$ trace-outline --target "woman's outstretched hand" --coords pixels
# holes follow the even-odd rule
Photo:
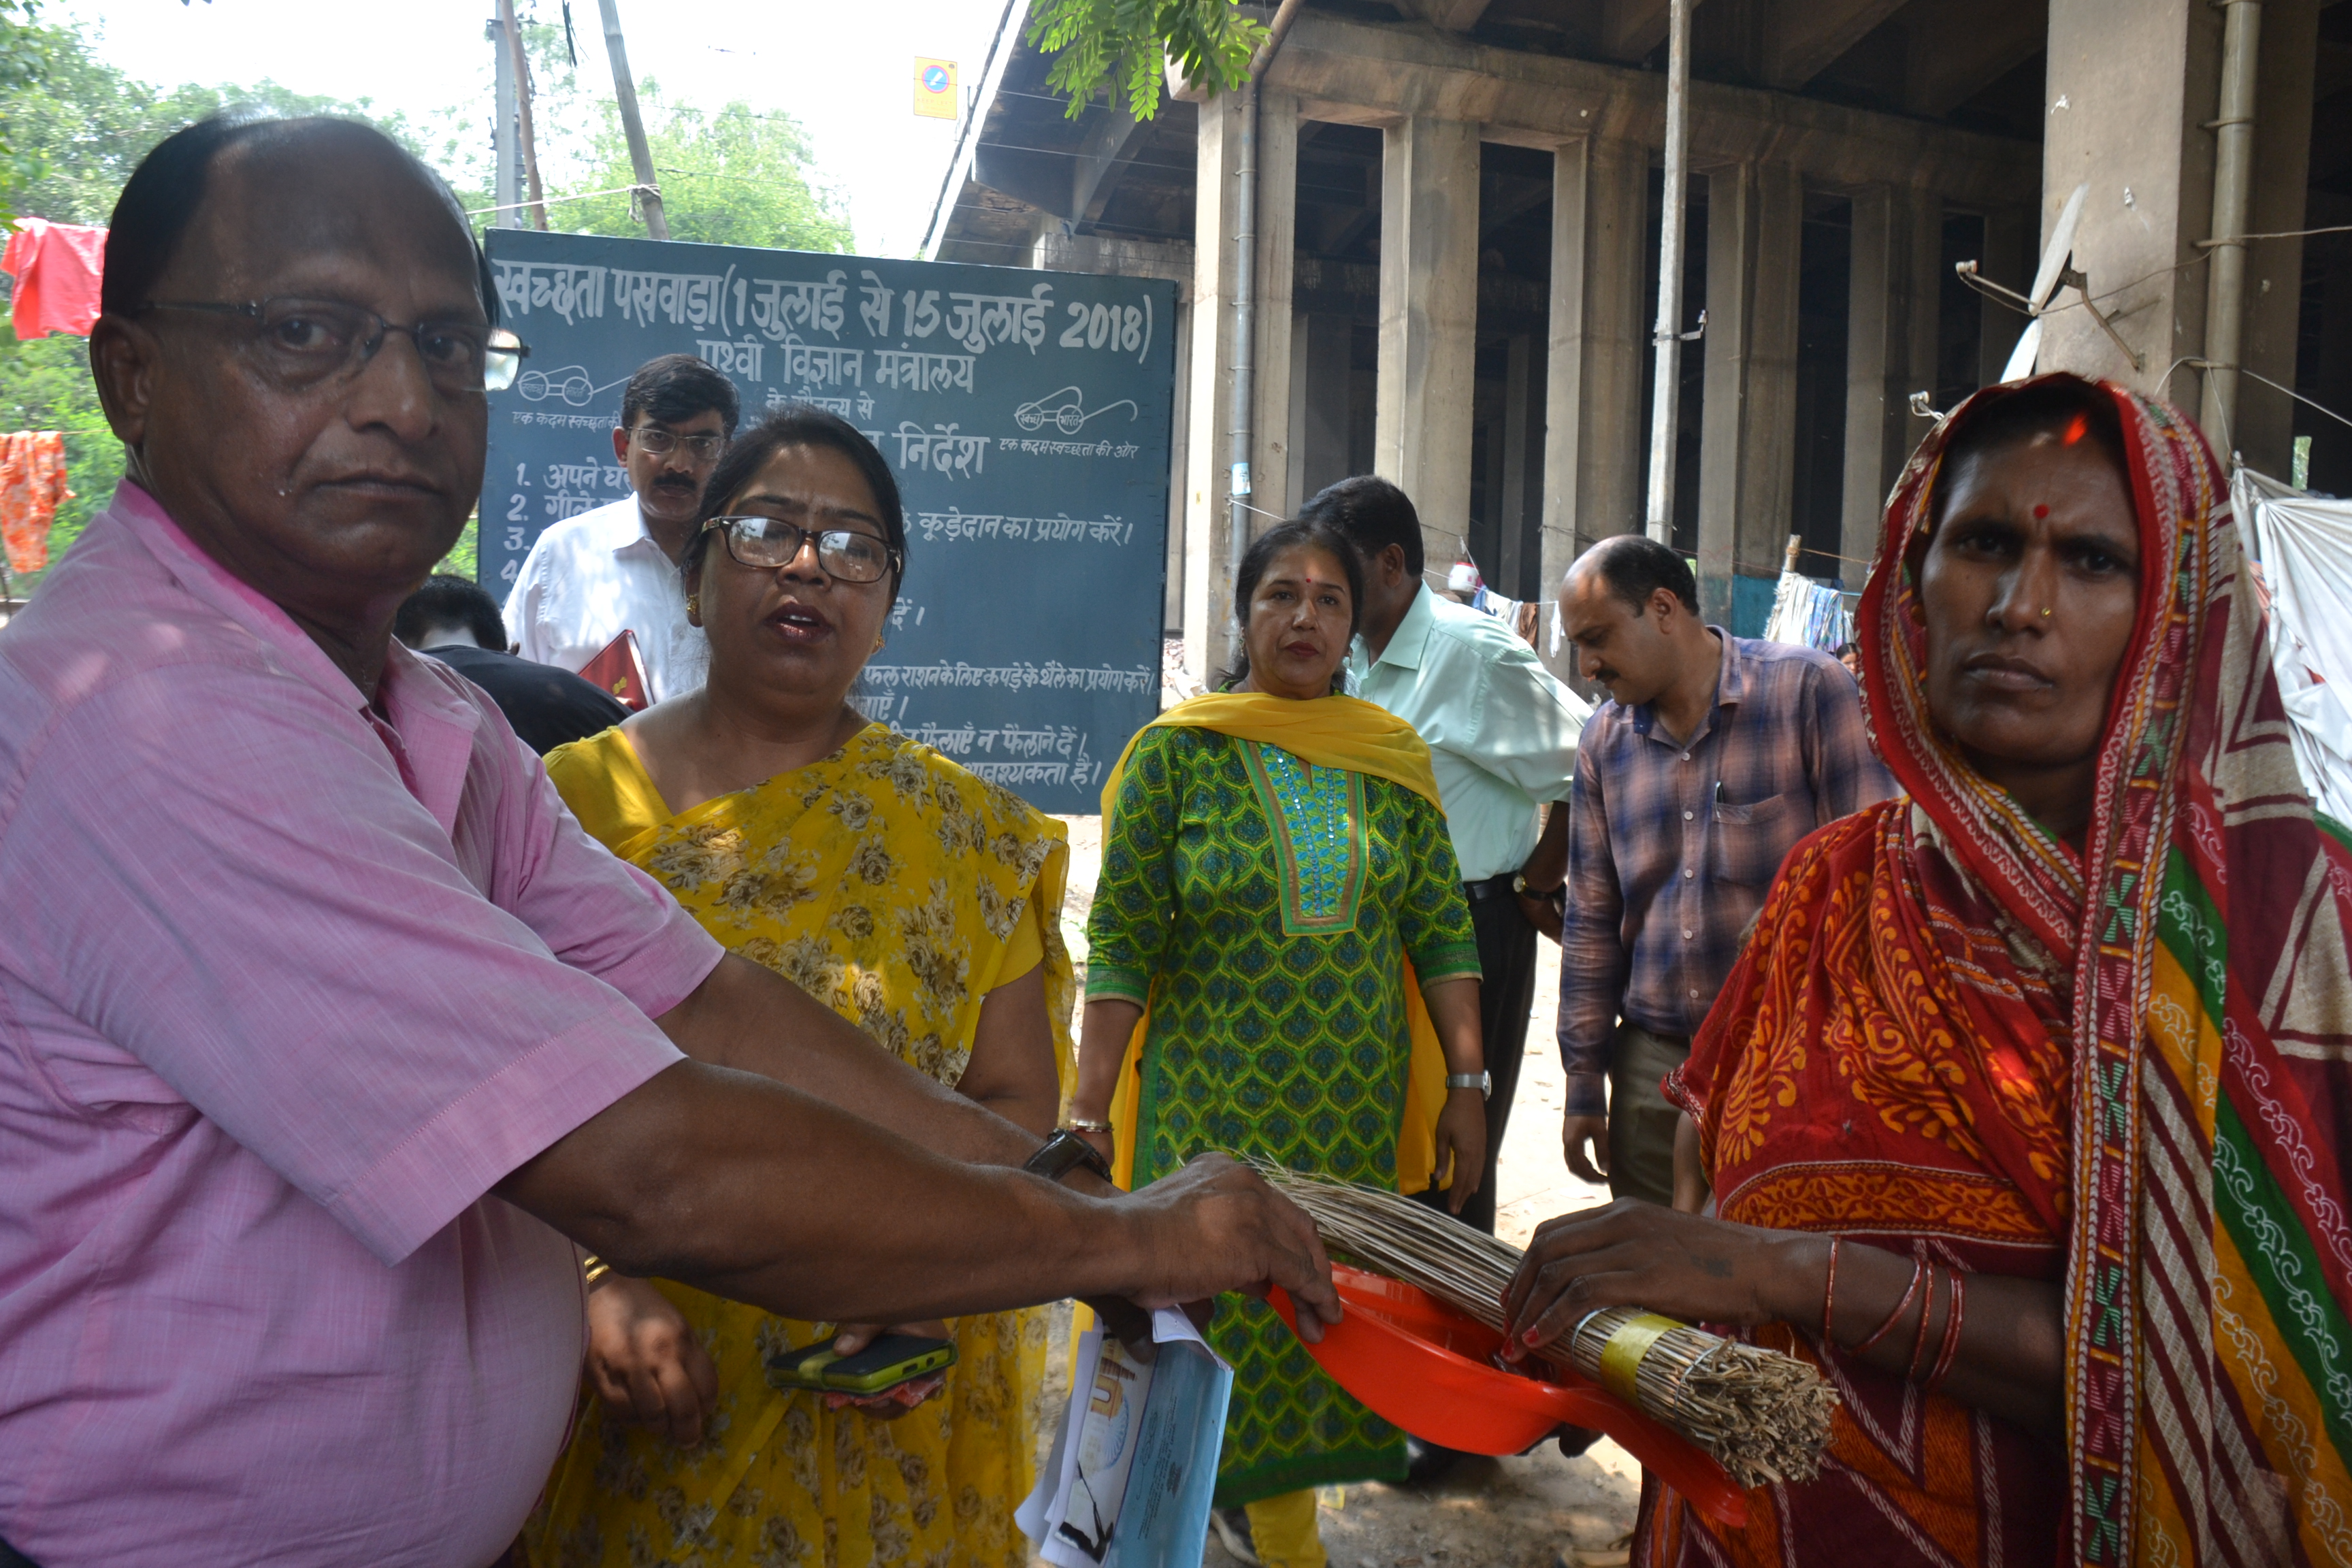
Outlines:
[[[1567,1334],[1582,1317],[1597,1309],[1633,1305],[1691,1322],[1752,1324],[1801,1316],[1801,1302],[1810,1301],[1816,1321],[1826,1278],[1826,1239],[1807,1234],[1769,1230],[1689,1215],[1638,1200],[1620,1199],[1608,1206],[1549,1220],[1538,1229],[1505,1295],[1508,1354],[1517,1355]]]
[[[587,1310],[589,1338],[586,1364],[591,1383],[611,1415],[652,1426],[681,1447],[699,1444],[707,1418],[717,1408],[718,1379],[713,1363],[679,1310],[648,1281],[608,1274],[589,1293]]]
[[[1434,1132],[1436,1171],[1446,1172],[1450,1154],[1452,1179],[1448,1193],[1448,1211],[1458,1215],[1482,1183],[1486,1160],[1486,1127],[1484,1096],[1475,1088],[1452,1089],[1437,1121]]]

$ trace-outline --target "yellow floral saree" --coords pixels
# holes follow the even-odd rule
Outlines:
[[[1071,1079],[1072,965],[1058,930],[1068,850],[1063,827],[1007,792],[880,725],[868,725],[831,758],[673,816],[617,728],[550,753],[549,773],[584,828],[660,881],[729,949],[786,975],[919,1070],[950,1086],[962,1076],[984,995],[1042,963],[1065,1096]],[[790,1321],[665,1280],[656,1282],[700,1336],[719,1374],[719,1405],[704,1444],[692,1451],[606,1414],[591,1397],[526,1539],[537,1568],[675,1564],[681,1568],[861,1568],[867,1563],[1025,1564],[1029,1552],[1011,1512],[1034,1484],[1032,1400],[1042,1377],[1047,1331],[1038,1310],[962,1318],[952,1324],[960,1357],[941,1396],[891,1423],[824,1409],[817,1395],[772,1391],[763,1375],[768,1355],[827,1335],[835,1326]]]

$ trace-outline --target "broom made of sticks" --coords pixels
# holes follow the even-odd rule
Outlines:
[[[1786,1354],[1729,1340],[1632,1307],[1597,1310],[1536,1352],[1598,1382],[1708,1453],[1743,1488],[1815,1478],[1838,1396],[1814,1368]],[[1327,1247],[1374,1272],[1404,1280],[1497,1332],[1507,1329],[1502,1302],[1523,1251],[1407,1197],[1256,1163],[1265,1180],[1310,1215]]]

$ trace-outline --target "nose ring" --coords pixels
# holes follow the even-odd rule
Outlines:
[[[2042,618],[2049,618],[2053,614],[2053,609],[2050,607],[2043,607],[2041,612]]]

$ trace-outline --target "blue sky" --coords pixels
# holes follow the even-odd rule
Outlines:
[[[634,74],[658,79],[672,97],[715,104],[737,98],[796,115],[811,131],[822,177],[845,197],[863,252],[907,256],[919,241],[952,144],[955,125],[911,112],[913,59],[919,55],[958,59],[964,83],[974,85],[1003,9],[1001,0],[706,0],[695,5],[619,0]],[[397,6],[332,0],[58,0],[48,10],[96,27],[101,56],[137,78],[163,86],[275,79],[299,91],[369,99],[423,121],[451,108],[485,105],[491,56],[482,30],[496,0],[401,0]],[[601,93],[611,90],[596,0],[571,0],[583,84]],[[522,16],[560,21],[558,0],[518,0]]]

